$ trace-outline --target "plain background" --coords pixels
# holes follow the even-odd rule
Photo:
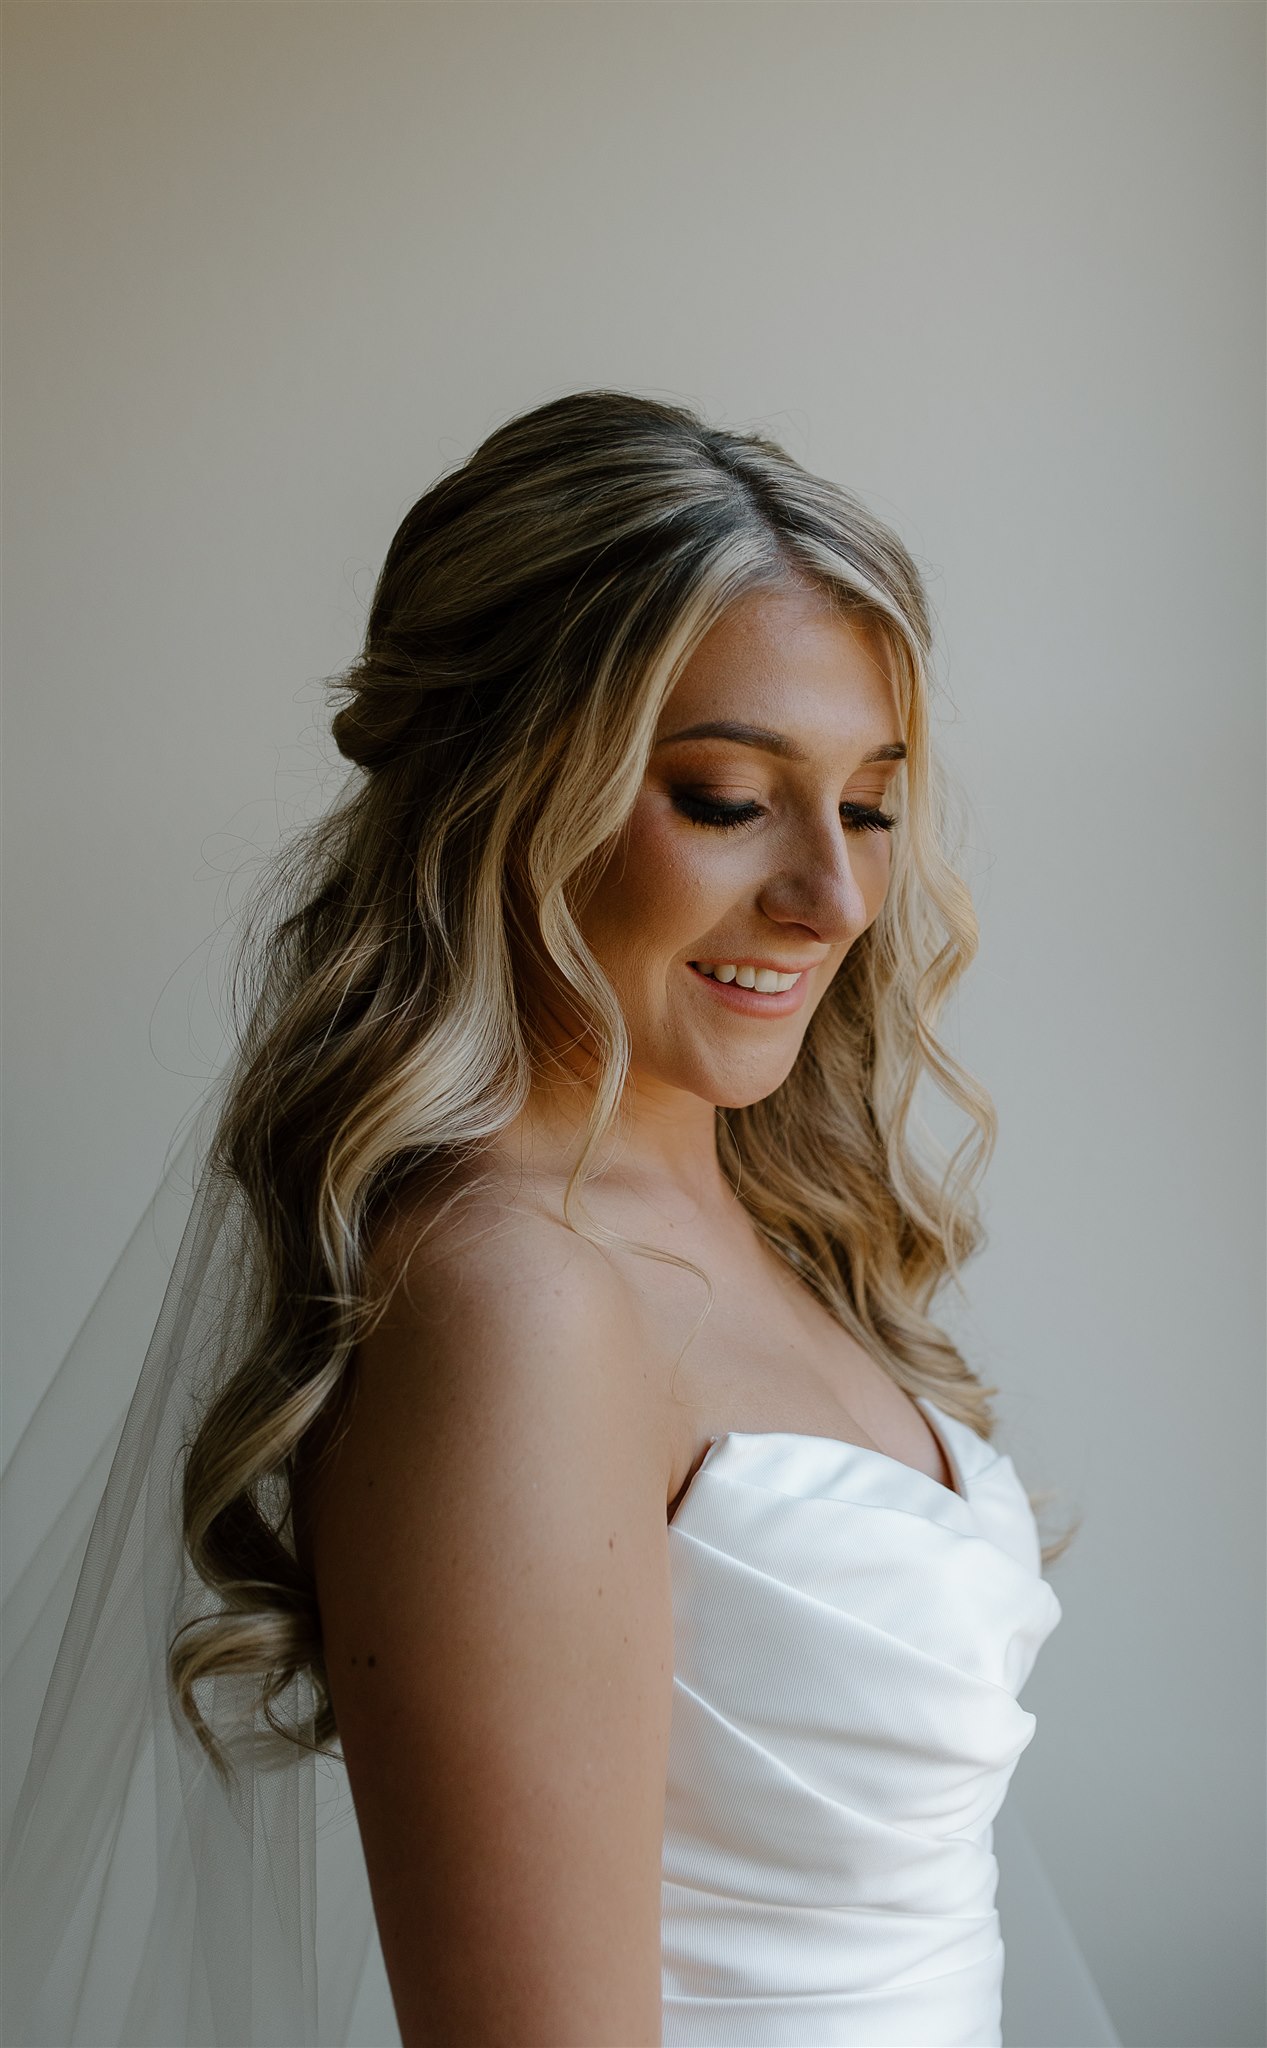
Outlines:
[[[998,1103],[1002,1138],[984,1190],[991,1241],[944,1314],[999,1397],[1001,1437],[1029,1486],[1056,1486],[1083,1528],[1051,1576],[1066,1611],[1024,1694],[1039,1730],[1015,1777],[1025,1813],[1125,2044],[1245,2048],[1264,2039],[1262,1175],[1264,10],[1257,4],[430,4],[47,4],[6,8],[5,1436],[11,1446],[138,1219],[219,1057],[223,928],[257,857],[338,785],[320,680],[353,657],[385,546],[413,499],[508,414],[596,383],[683,400],[732,425],[764,427],[893,522],[923,566],[939,624],[943,746],[971,801],[969,865],[983,944],[947,1032]]]

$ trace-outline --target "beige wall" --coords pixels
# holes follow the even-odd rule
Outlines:
[[[944,742],[971,789],[982,953],[958,1009],[957,1048],[997,1097],[1003,1137],[986,1189],[992,1240],[952,1321],[1001,1398],[1005,1437],[1030,1485],[1061,1484],[1086,1519],[1072,1553],[1052,1571],[1066,1613],[1024,1696],[1040,1725],[1016,1791],[1126,2044],[1261,2041],[1263,1421],[1261,1275],[1263,203],[1263,10],[1255,4],[505,5],[52,4],[6,8],[6,1436],[11,1443],[123,1245],[217,1056],[218,924],[241,889],[244,861],[333,787],[318,678],[352,656],[373,577],[399,518],[428,481],[512,410],[593,382],[682,397],[735,424],[760,422],[893,520],[927,568],[953,707]]]

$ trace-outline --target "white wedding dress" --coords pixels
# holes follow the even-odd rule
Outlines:
[[[816,1435],[732,1432],[713,1441],[671,1523],[675,1672],[663,1870],[663,1984],[665,2048],[981,2048],[1001,2042],[1003,1963],[992,1827],[1015,1764],[1036,1726],[1015,1698],[1062,1609],[1041,1569],[1034,1516],[1011,1460],[926,1399],[919,1404],[943,1445],[957,1490],[882,1452]]]
[[[670,1524],[676,1664],[663,1857],[662,1966],[665,2048],[834,2047],[1112,2048],[1118,2039],[1025,1828],[997,1809],[1035,1722],[1015,1698],[1061,1608],[1039,1571],[1037,1530],[1012,1461],[926,1401],[959,1491],[883,1454],[826,1437],[732,1432],[715,1440]],[[182,1552],[175,1473],[218,1349],[241,1355],[234,1199],[197,1172],[197,1132],[173,1164],[5,1469],[3,1488],[4,2010],[4,2048],[395,2048],[399,2041],[343,1764],[296,1755],[279,1771],[241,1750],[234,1791],[222,1788],[166,1694],[165,1655],[172,1628],[199,1600]],[[229,1723],[232,1692],[209,1709]]]

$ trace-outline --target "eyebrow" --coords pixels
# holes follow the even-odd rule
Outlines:
[[[698,724],[662,738],[656,744],[662,746],[691,739],[716,738],[751,747],[792,760],[803,762],[808,758],[788,736],[775,730],[729,721],[710,721]],[[876,748],[863,757],[863,764],[907,759],[906,744],[898,740]]]

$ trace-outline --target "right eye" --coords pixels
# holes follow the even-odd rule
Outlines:
[[[728,805],[704,798],[688,791],[674,791],[672,800],[681,813],[698,824],[719,829],[733,829],[750,823],[762,815],[762,807],[753,803]]]

